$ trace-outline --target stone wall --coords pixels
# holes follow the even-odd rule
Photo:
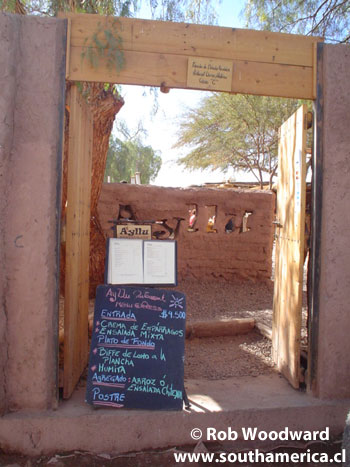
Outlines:
[[[48,408],[56,404],[57,352],[58,345],[57,332],[57,280],[62,127],[64,102],[65,42],[65,20],[46,19],[16,15],[0,14],[0,258],[0,412],[28,408]]]
[[[182,218],[176,238],[178,242],[178,267],[179,279],[190,277],[198,279],[220,277],[230,280],[240,278],[258,280],[270,279],[273,236],[274,228],[272,222],[274,218],[275,196],[273,192],[206,188],[193,188],[185,189],[123,184],[104,184],[102,190],[98,207],[99,218],[105,235],[112,236],[111,225],[108,220],[117,219],[119,215],[127,217],[128,213],[123,206],[130,206],[136,220],[156,220],[167,219],[167,224],[175,230],[177,223],[176,218]],[[189,231],[189,212],[195,205],[197,213],[197,219],[193,229]],[[208,229],[208,219],[216,213],[215,225]],[[153,231],[165,230],[162,226],[154,226]]]

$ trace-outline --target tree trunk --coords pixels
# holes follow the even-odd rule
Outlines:
[[[97,214],[97,205],[103,181],[109,144],[109,141],[115,117],[125,102],[118,93],[114,93],[112,88],[106,90],[103,83],[83,83],[82,92],[86,99],[92,113],[93,119],[93,144],[91,186],[90,259],[90,297],[94,297],[97,284],[103,283],[103,276],[100,272],[104,270],[105,250],[105,239],[100,226]],[[67,189],[67,172],[69,117],[69,110],[66,106],[65,119],[64,140],[63,176],[62,185],[62,207],[61,220],[64,231],[66,213]],[[63,235],[61,246],[60,279],[60,290],[62,295],[64,295],[65,272],[65,240]],[[71,85],[67,82],[66,89],[66,93]]]

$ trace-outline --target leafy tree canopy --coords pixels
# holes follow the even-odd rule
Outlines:
[[[350,42],[350,0],[246,0],[245,9],[245,15],[247,20],[247,24],[250,28],[308,35],[316,35],[324,37],[325,41],[330,42]]]
[[[156,19],[187,22],[202,24],[211,24],[215,23],[217,15],[216,16],[215,5],[219,4],[223,0],[149,0],[150,8],[151,6],[152,16]]]
[[[215,22],[217,16],[214,8],[223,0],[97,0],[0,0],[0,10],[15,13],[39,14],[43,15],[54,16],[60,11],[71,11],[79,13],[86,12],[84,13],[120,16],[136,16],[143,5],[149,6],[151,13],[154,19],[158,19],[172,21],[183,21],[196,23],[211,24]]]
[[[124,180],[130,182],[131,176],[134,176],[136,171],[141,173],[141,184],[148,184],[155,179],[161,167],[162,160],[158,152],[154,150],[151,146],[145,146],[142,142],[140,134],[145,133],[140,124],[134,135],[131,135],[125,124],[122,121],[119,125],[119,131],[125,139],[124,141],[118,138],[110,137],[110,143],[107,155],[107,160],[104,181],[107,181],[109,176],[111,182],[120,182]]]
[[[203,99],[198,109],[190,109],[183,117],[179,130],[179,139],[175,147],[188,147],[191,151],[185,156],[178,159],[178,163],[189,169],[203,169],[208,168],[226,171],[230,168],[250,173],[261,185],[265,174],[269,174],[270,186],[277,169],[278,133],[279,127],[297,108],[299,104],[297,100],[243,95],[234,95],[223,93],[216,93]]]

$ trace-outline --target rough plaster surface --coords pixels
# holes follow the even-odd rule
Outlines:
[[[323,137],[324,153],[321,246],[321,262],[318,361],[318,390],[321,398],[341,398],[350,397],[350,315],[349,311],[350,295],[350,212],[349,208],[350,200],[349,182],[350,178],[350,98],[349,87],[350,65],[350,47],[346,45],[325,45],[324,50],[324,123]]]
[[[71,399],[62,403],[57,411],[21,412],[7,415],[0,420],[0,449],[18,451],[28,455],[35,455],[79,450],[95,453],[119,453],[186,445],[198,443],[189,437],[191,431],[195,426],[203,431],[205,440],[207,427],[213,427],[219,430],[226,430],[230,427],[241,435],[234,445],[235,449],[240,442],[243,449],[257,447],[257,442],[243,442],[241,437],[242,427],[253,427],[269,432],[274,430],[278,431],[287,427],[291,430],[323,430],[329,426],[331,437],[342,433],[348,406],[347,401],[321,401],[300,391],[296,391],[282,378],[275,374],[267,376],[236,378],[219,381],[191,380],[186,382],[187,394],[192,403],[191,411],[164,411],[95,409],[84,403],[85,390],[82,388],[74,393]],[[275,449],[276,442],[271,443]]]
[[[271,278],[271,269],[272,247],[274,227],[272,223],[274,214],[275,196],[273,192],[225,189],[191,188],[187,189],[121,184],[104,184],[101,192],[98,208],[101,225],[106,235],[112,236],[109,220],[118,218],[120,205],[130,205],[137,220],[156,220],[167,219],[167,223],[175,229],[176,223],[174,217],[184,218],[180,225],[180,229],[177,237],[178,247],[178,272],[180,278],[197,278],[195,279],[222,277],[228,280],[239,278],[246,278],[259,280]],[[207,233],[207,227],[209,214],[206,206],[217,206],[216,227],[217,233]],[[197,206],[198,217],[195,226],[197,232],[188,232],[189,209],[192,204]],[[241,232],[242,220],[246,211],[254,213],[248,217],[248,232]],[[234,221],[235,229],[231,234],[225,233],[225,226],[231,217]]]
[[[14,111],[13,104],[15,97],[16,88],[15,83],[15,65],[17,57],[15,51],[9,46],[17,41],[18,29],[15,22],[11,21],[11,17],[4,18],[3,14],[0,18],[0,39],[1,43],[0,66],[0,85],[1,89],[0,98],[0,205],[0,310],[0,414],[6,410],[6,386],[5,388],[8,345],[6,333],[7,327],[7,318],[6,301],[4,291],[7,287],[7,278],[4,267],[1,266],[5,264],[5,221],[7,202],[9,164],[11,156],[11,150],[13,139],[14,123],[13,125]]]
[[[57,329],[56,294],[58,211],[58,169],[61,156],[60,139],[63,100],[65,45],[65,24],[64,20],[33,18],[0,14],[0,82],[2,91],[0,103],[1,115],[0,125],[1,163],[4,164],[0,187],[1,210],[0,231],[2,270],[1,275],[0,328],[6,332],[6,339],[0,339],[0,370],[5,369],[4,377],[0,375],[0,401],[9,410],[28,408],[49,408],[54,403],[56,392]]]

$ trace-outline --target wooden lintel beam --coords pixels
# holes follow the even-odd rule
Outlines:
[[[187,56],[137,52],[125,52],[125,66],[120,72],[109,70],[101,59],[98,66],[93,68],[86,59],[82,60],[81,55],[83,51],[83,47],[71,47],[71,60],[68,72],[69,80],[76,81],[96,81],[123,84],[154,86],[160,87],[162,83],[171,88],[190,89],[187,85],[187,68],[189,59]],[[282,97],[310,99],[315,99],[315,94],[313,87],[313,72],[311,67],[291,66],[236,60],[233,63],[233,71],[231,92]]]
[[[129,51],[208,57],[232,60],[244,60],[268,63],[302,66],[313,66],[314,44],[322,40],[322,38],[263,31],[171,22],[126,18],[103,17],[98,15],[80,14],[66,14],[71,21],[71,45],[74,47],[86,45],[90,37],[100,29],[101,30],[99,38],[103,40],[104,30],[110,29],[113,24],[120,35],[123,49]]]
[[[107,17],[84,14],[68,14],[60,16],[69,18],[69,53],[67,53],[67,79],[74,81],[94,81],[126,84],[145,85],[172,88],[195,89],[187,84],[187,69],[190,56],[205,59],[223,60],[233,65],[232,87],[229,92],[292,98],[315,99],[316,95],[315,66],[315,52],[317,44],[322,38],[261,31],[136,19]],[[97,51],[96,44],[91,40],[95,33],[102,42],[104,32],[109,29],[117,32],[122,39],[122,48],[126,62],[120,73],[110,71],[102,59],[94,69],[89,64],[87,58],[82,58],[87,46]]]

